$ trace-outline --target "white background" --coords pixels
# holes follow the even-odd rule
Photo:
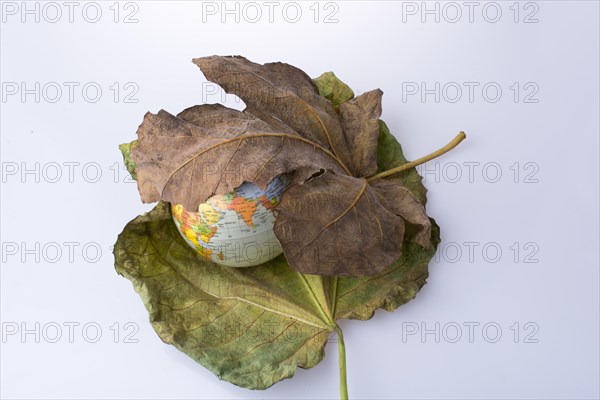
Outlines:
[[[39,23],[35,14],[23,14],[21,2],[2,4],[1,51],[2,266],[1,271],[1,398],[335,398],[338,394],[337,347],[330,342],[323,363],[263,392],[241,389],[220,380],[174,348],[163,344],[150,326],[145,308],[129,282],[115,273],[111,248],[126,222],[151,207],[141,203],[134,183],[126,183],[117,144],[132,140],[145,112],[163,108],[173,113],[195,104],[220,101],[191,59],[199,56],[241,54],[256,62],[285,61],[315,77],[331,69],[358,93],[380,87],[384,92],[383,117],[402,144],[409,160],[430,153],[463,129],[469,137],[457,149],[424,167],[429,194],[428,213],[440,223],[443,241],[430,268],[430,278],[416,300],[392,313],[379,311],[371,321],[342,321],[347,347],[349,391],[352,398],[599,398],[599,229],[599,118],[599,7],[596,1],[557,1],[476,3],[470,23],[469,8],[462,3],[426,3],[429,10],[438,7],[440,17],[422,13],[422,2],[338,2],[316,5],[320,12],[316,23],[313,2],[298,4],[303,14],[296,24],[294,10],[280,1],[270,23],[267,6],[258,1],[263,18],[253,23],[256,12],[240,3],[238,15],[223,15],[221,1],[216,14],[203,13],[203,3],[152,1],[101,5],[102,17],[94,24],[94,7],[78,2],[70,23],[67,6],[57,2],[63,15],[55,23],[56,9],[39,2]],[[410,89],[423,83],[428,90],[440,84],[439,96],[410,94]],[[101,87],[103,93],[96,103],[93,88],[85,99],[81,89],[88,82]],[[39,103],[33,93],[21,97],[21,83],[35,92],[35,82],[40,82]],[[71,103],[66,82],[78,83]],[[56,85],[62,87],[62,97],[53,103]],[[134,11],[135,23],[123,23],[124,17]],[[76,242],[71,260],[65,242]],[[228,105],[239,108],[244,105],[228,96]],[[471,100],[465,81],[476,86]],[[462,88],[462,96],[454,103],[456,85]],[[78,324],[69,339],[69,323]],[[103,331],[95,344],[95,326]],[[470,339],[468,323],[477,324]],[[136,92],[126,103],[124,96],[137,88]],[[40,171],[22,175],[23,168]],[[115,100],[115,81],[121,90]]]

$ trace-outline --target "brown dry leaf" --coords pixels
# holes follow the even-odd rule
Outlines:
[[[370,185],[364,178],[377,172],[377,150],[382,91],[374,90],[341,104],[338,114],[329,100],[320,96],[310,78],[301,70],[283,63],[255,64],[242,57],[213,56],[194,60],[208,78],[241,97],[248,106],[243,113],[218,105],[203,105],[190,108],[175,116],[163,111],[155,115],[148,112],[138,130],[138,143],[132,150],[132,157],[137,167],[138,187],[144,202],[165,201],[182,204],[187,209],[194,210],[212,194],[229,192],[246,181],[265,187],[276,175],[292,172],[293,180],[279,204],[275,232],[282,245],[285,256],[295,271],[309,274],[359,276],[376,274],[400,256],[404,232],[404,220],[420,227],[416,242],[424,245],[429,243],[431,229],[423,207],[396,179]]]

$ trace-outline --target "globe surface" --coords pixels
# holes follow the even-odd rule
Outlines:
[[[187,211],[179,204],[171,204],[172,217],[185,241],[205,259],[221,265],[232,267],[248,267],[258,265],[270,260],[281,254],[282,250],[273,230],[275,219],[273,209],[279,202],[288,182],[283,174],[274,178],[265,190],[254,184],[246,182],[231,193],[211,196],[205,203],[200,204],[197,211]]]

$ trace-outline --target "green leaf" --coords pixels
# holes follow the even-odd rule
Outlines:
[[[206,261],[185,243],[172,220],[167,203],[159,203],[152,211],[131,221],[120,235],[114,249],[116,270],[132,282],[149,312],[152,325],[163,341],[176,347],[223,379],[239,386],[254,389],[264,389],[283,379],[293,376],[296,367],[311,368],[323,359],[327,338],[336,328],[335,321],[342,318],[369,319],[379,307],[390,311],[411,300],[425,283],[428,273],[428,264],[439,242],[439,229],[433,220],[431,246],[427,250],[406,238],[402,257],[376,276],[356,278],[303,275],[293,271],[282,256],[260,266],[247,268],[226,268]]]
[[[431,237],[427,247],[418,243],[418,225],[407,224],[401,257],[376,275],[353,278],[302,274],[292,270],[283,255],[258,267],[242,268],[222,267],[207,261],[188,246],[181,236],[172,219],[168,203],[160,202],[153,210],[132,220],[119,236],[114,248],[116,271],[132,282],[149,312],[151,324],[164,342],[175,346],[222,379],[239,386],[254,389],[264,389],[283,379],[292,377],[297,367],[310,368],[322,361],[328,336],[335,331],[341,331],[336,321],[343,318],[367,320],[380,308],[391,311],[414,298],[428,277],[428,265],[440,241],[438,225],[431,219]],[[377,161],[379,172],[406,163],[401,147],[384,123],[380,121]],[[384,181],[401,180],[416,198],[424,204],[426,191],[416,170],[412,168]],[[340,101],[348,100],[348,95],[341,97],[330,95]],[[130,148],[122,148],[125,160]],[[341,357],[343,361],[343,342],[340,340]]]
[[[123,157],[124,163],[128,172],[130,173],[131,177],[135,180],[137,179],[136,172],[137,165],[131,156],[131,152],[133,148],[137,145],[138,141],[134,140],[133,142],[120,144],[119,147]]]
[[[343,82],[332,72],[325,72],[320,76],[312,80],[317,88],[319,95],[328,99],[332,102],[333,106],[337,108],[341,104],[353,98],[354,94],[351,88]]]

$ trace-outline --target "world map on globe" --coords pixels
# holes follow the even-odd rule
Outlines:
[[[266,188],[262,189],[253,183],[245,182],[235,190],[227,194],[218,194],[211,197],[199,206],[197,211],[185,210],[181,204],[171,204],[171,211],[173,219],[185,241],[205,259],[221,265],[233,267],[247,267],[261,264],[274,258],[283,252],[273,230],[275,219],[273,209],[279,202],[289,181],[283,174],[273,179]]]

